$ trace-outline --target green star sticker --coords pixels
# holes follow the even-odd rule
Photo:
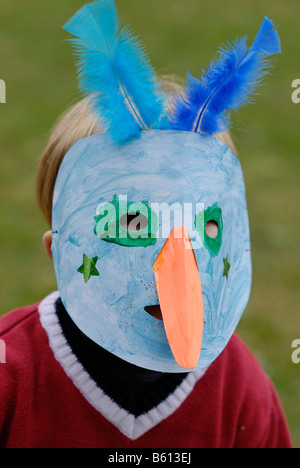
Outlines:
[[[229,265],[228,257],[228,253],[226,257],[226,258],[223,259],[224,267],[223,277],[224,275],[227,279],[228,281],[228,274],[231,267],[230,263]]]
[[[98,260],[98,256],[91,259],[85,254],[83,254],[83,264],[79,267],[77,271],[82,274],[84,275],[84,280],[86,284],[92,276],[100,276],[100,275],[96,267],[96,264]]]

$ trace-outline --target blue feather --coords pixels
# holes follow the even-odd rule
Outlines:
[[[127,26],[121,26],[113,0],[101,0],[84,6],[65,24],[64,29],[78,38],[69,40],[74,44],[78,58],[79,89],[86,95],[92,95],[92,104],[95,111],[115,142],[122,143],[138,136],[141,129],[153,128],[165,112],[164,99],[154,72],[140,43],[133,35]]]
[[[183,95],[175,97],[173,111],[170,117],[171,128],[180,130],[205,133],[211,135],[229,130],[231,126],[229,112],[242,107],[252,101],[256,88],[261,85],[264,77],[272,67],[269,55],[281,53],[280,40],[272,22],[266,16],[257,35],[249,50],[247,52],[247,38],[236,39],[233,44],[229,43],[220,49],[218,57],[211,63],[209,69],[203,73],[201,79],[195,78],[191,75],[187,74],[187,83]]]

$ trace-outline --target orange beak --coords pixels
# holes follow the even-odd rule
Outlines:
[[[186,369],[191,369],[195,368],[198,362],[200,355],[202,343],[203,327],[203,298],[200,277],[196,260],[189,235],[187,229],[183,226],[173,229],[169,237],[158,256],[153,266],[157,290],[165,329],[168,341],[176,362],[182,367]]]

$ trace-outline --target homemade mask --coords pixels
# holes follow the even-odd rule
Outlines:
[[[206,367],[217,358],[229,341],[247,304],[251,286],[251,263],[249,229],[243,174],[238,159],[228,147],[212,135],[229,128],[228,110],[239,108],[246,102],[263,76],[267,57],[280,51],[279,39],[272,23],[266,18],[251,48],[247,51],[245,38],[227,47],[200,80],[190,76],[183,95],[174,97],[172,112],[168,114],[153,72],[136,42],[126,28],[120,29],[113,1],[105,0],[84,6],[64,28],[81,39],[73,40],[79,48],[80,87],[87,94],[93,94],[93,108],[107,131],[78,141],[69,151],[62,162],[55,185],[52,222],[53,234],[52,252],[60,294],[67,311],[80,330],[103,348],[126,361],[141,367],[163,372],[185,372]]]

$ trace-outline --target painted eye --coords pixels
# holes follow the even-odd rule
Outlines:
[[[222,244],[222,234],[223,228],[222,211],[220,207],[216,204],[207,208],[206,210],[202,211],[196,215],[195,226],[205,247],[208,251],[211,257],[215,257],[219,254]]]
[[[218,236],[219,230],[219,226],[217,222],[213,220],[211,220],[206,223],[205,229],[207,236],[211,238],[212,239],[216,239]]]
[[[114,243],[126,247],[146,247],[155,245],[157,238],[157,234],[159,226],[158,218],[156,214],[150,207],[148,201],[138,202],[131,202],[125,201],[125,207],[123,200],[121,204],[117,195],[115,195],[112,201],[98,205],[94,219],[96,223],[94,230],[95,235],[104,241]]]
[[[148,226],[148,221],[147,217],[140,213],[130,212],[132,213],[125,214],[121,217],[120,222],[120,226],[129,231],[134,232],[138,232],[143,230],[147,228]]]

